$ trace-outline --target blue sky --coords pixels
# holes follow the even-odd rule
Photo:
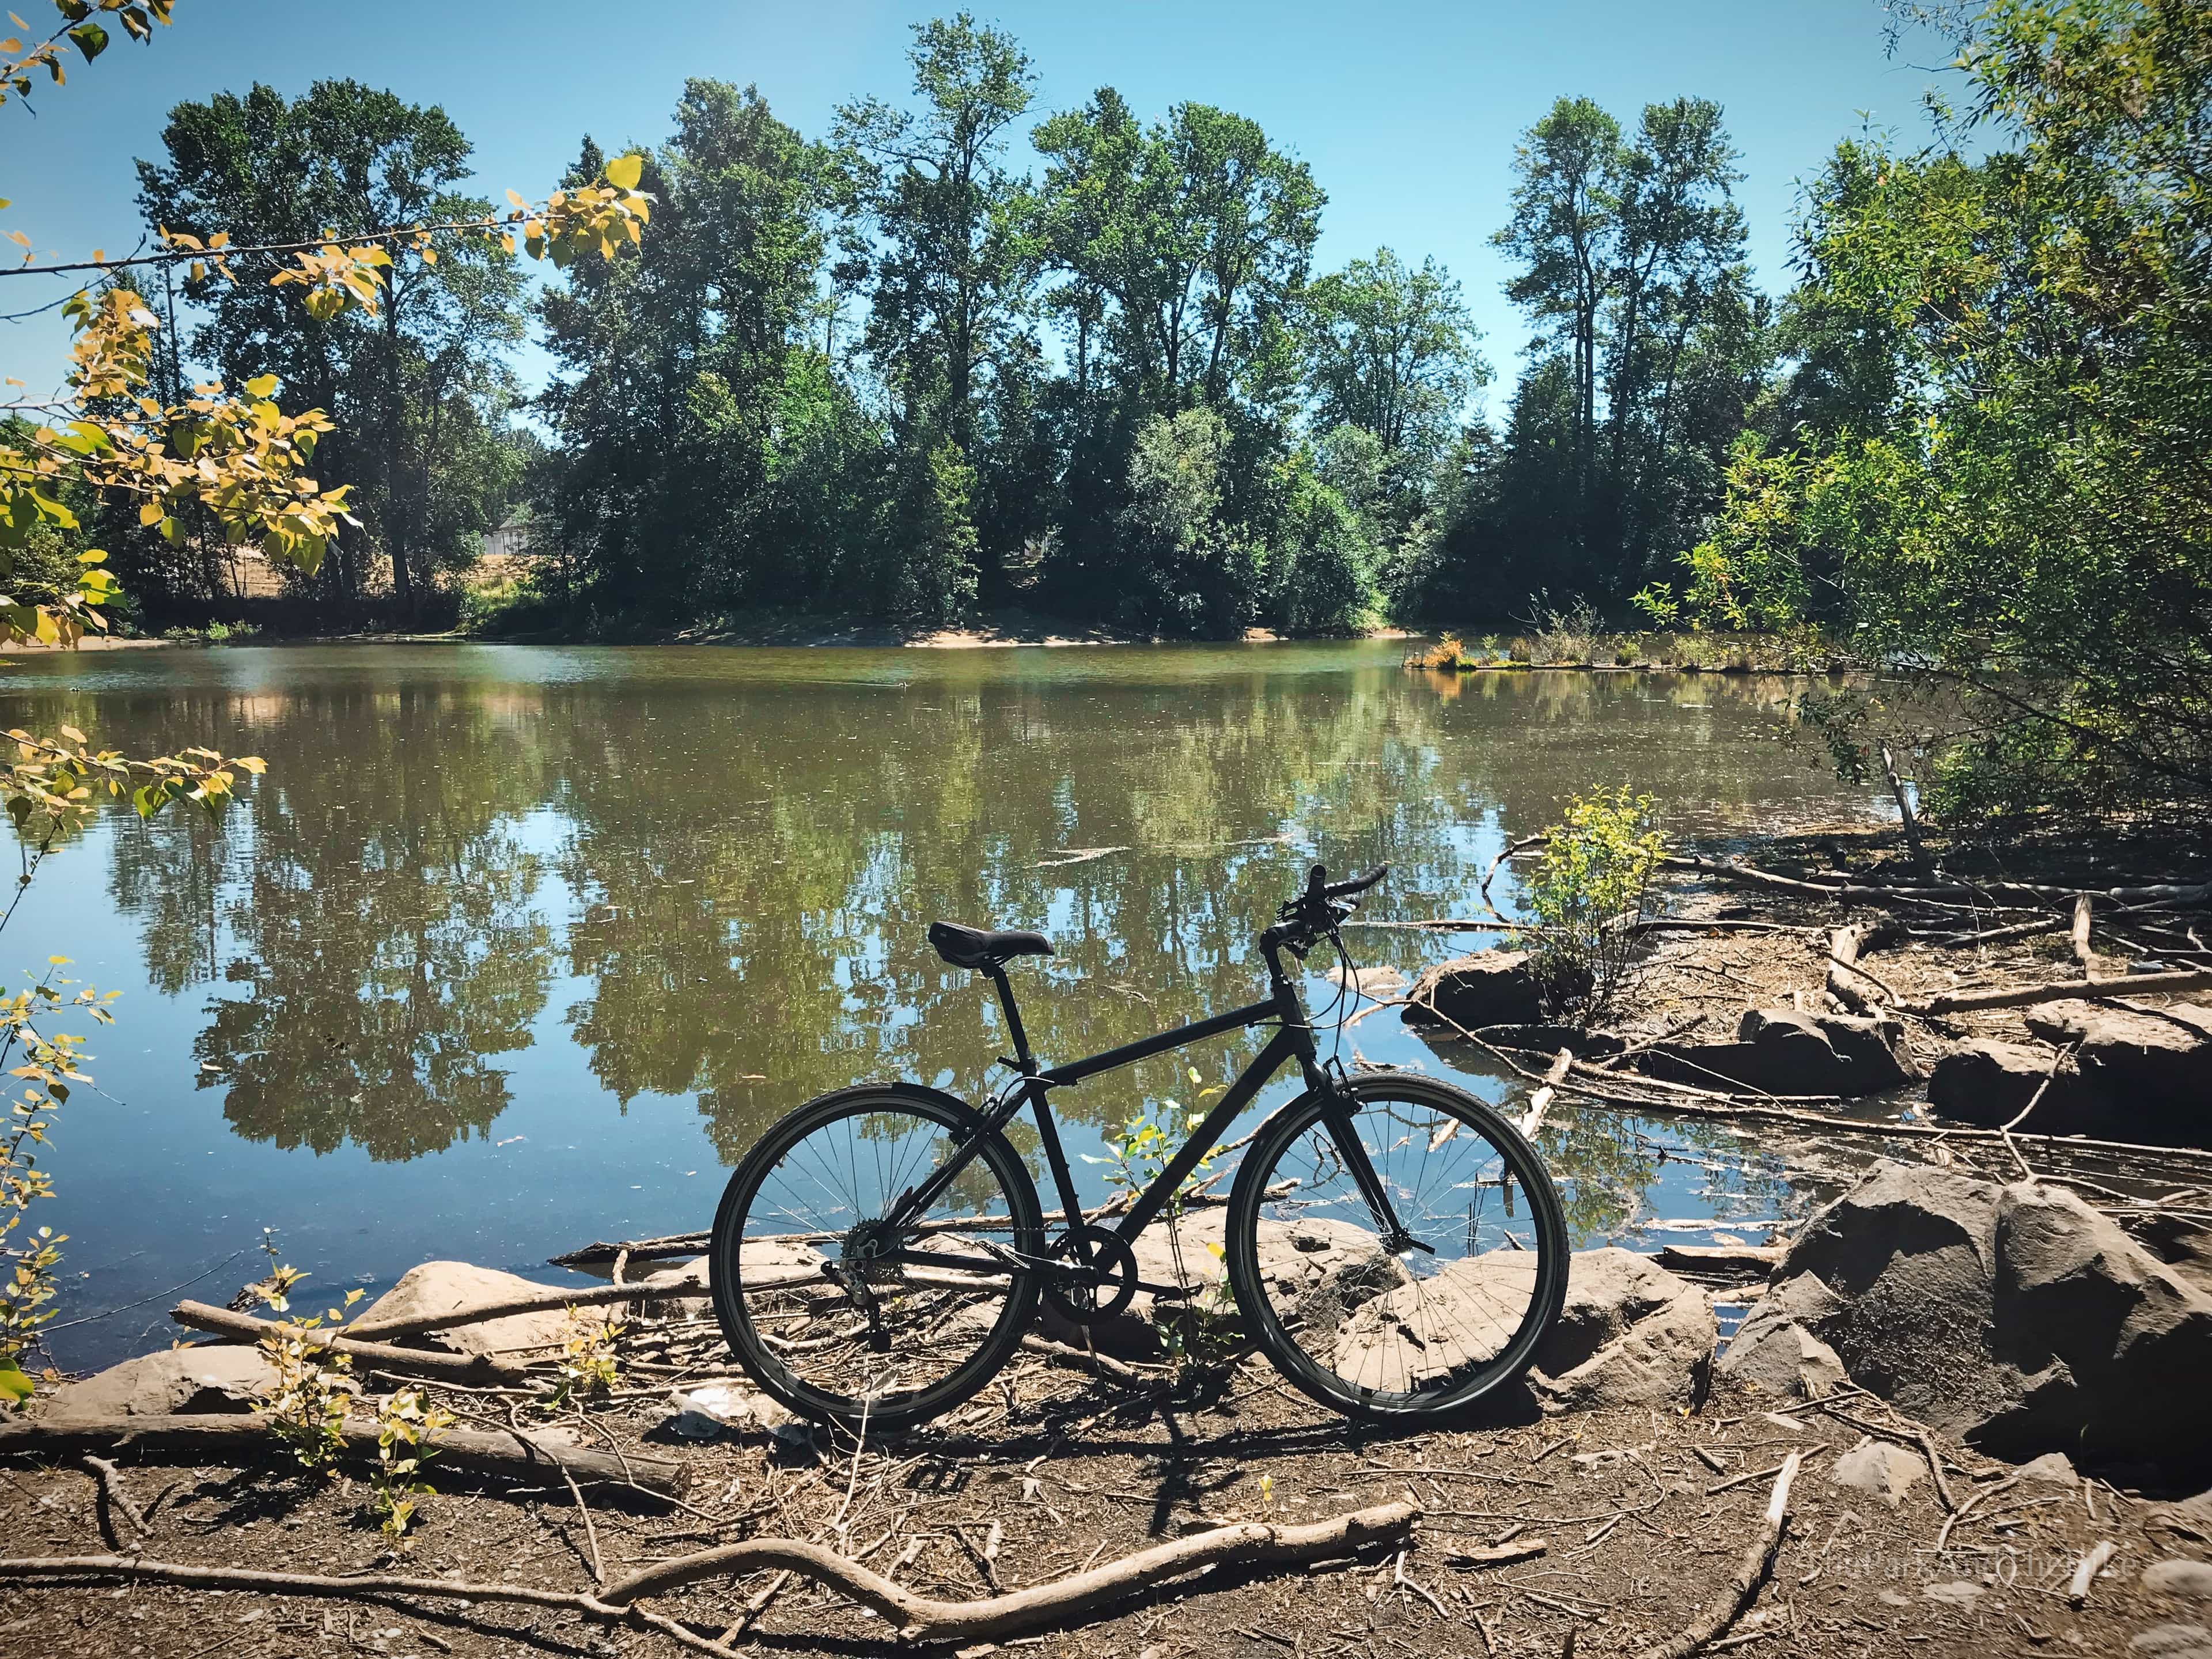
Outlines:
[[[1863,120],[1914,134],[1929,70],[1885,57],[1878,0],[1551,0],[1551,3],[1372,0],[1365,3],[1027,0],[975,9],[1018,37],[1037,65],[1040,115],[1112,83],[1148,115],[1187,98],[1246,113],[1310,164],[1329,197],[1319,259],[1324,269],[1387,243],[1412,260],[1432,253],[1460,277],[1502,383],[1510,384],[1527,329],[1499,289],[1509,270],[1487,240],[1504,218],[1515,138],[1561,94],[1589,95],[1629,123],[1645,102],[1694,94],[1722,101],[1747,177],[1741,188],[1759,277],[1771,289],[1787,285],[1788,228],[1797,183]],[[629,12],[565,0],[431,5],[418,0],[177,0],[174,23],[146,48],[123,42],[24,109],[0,107],[0,230],[23,229],[43,256],[127,249],[137,239],[132,159],[153,155],[169,106],[259,80],[295,94],[317,78],[349,76],[446,109],[476,144],[482,193],[542,195],[589,131],[607,147],[661,141],[685,76],[757,83],[777,113],[811,137],[823,133],[836,103],[867,93],[903,99],[909,24],[951,8],[863,0],[799,5],[711,0],[704,7]],[[0,370],[44,391],[65,362],[66,333],[53,313],[0,328]],[[64,295],[55,278],[0,282],[0,312],[14,313]],[[11,0],[33,22],[44,21],[50,0]]]

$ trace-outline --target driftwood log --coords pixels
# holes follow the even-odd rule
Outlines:
[[[465,1383],[524,1383],[529,1379],[526,1368],[512,1362],[478,1355],[457,1355],[426,1350],[392,1346],[360,1340],[343,1332],[317,1328],[301,1331],[308,1344],[372,1363],[383,1370]],[[279,1328],[276,1322],[188,1299],[172,1310],[171,1319],[189,1328],[257,1343]],[[447,1318],[443,1323],[468,1323],[471,1320]]]
[[[706,1295],[704,1285],[686,1280],[681,1274],[622,1284],[550,1288],[494,1303],[455,1309],[439,1313],[362,1321],[344,1328],[343,1334],[350,1340],[379,1342],[467,1326],[512,1316],[559,1310],[569,1307],[599,1306],[682,1295],[697,1297]]]
[[[2063,1000],[2108,998],[2117,994],[2135,995],[2170,994],[2212,989],[2212,969],[2130,975],[1940,994],[1925,1004],[1902,1007],[1901,1012],[1926,1016],[1939,1016],[1954,1012],[2027,1006]]]
[[[0,1421],[0,1452],[49,1455],[124,1444],[156,1443],[215,1459],[240,1462],[290,1454],[260,1415],[249,1413],[137,1415],[118,1413]],[[572,1474],[580,1480],[634,1487],[653,1497],[675,1498],[684,1489],[684,1466],[673,1461],[584,1448],[550,1436],[452,1428],[439,1432],[433,1443],[439,1465],[513,1478]],[[349,1418],[341,1431],[349,1451],[374,1461],[378,1452],[378,1431],[373,1421]]]
[[[164,1563],[118,1555],[0,1559],[0,1580],[140,1579],[202,1589],[349,1599],[394,1594],[570,1608],[609,1622],[628,1620],[663,1632],[697,1650],[720,1654],[733,1652],[637,1605],[645,1598],[707,1578],[780,1569],[810,1579],[876,1613],[902,1637],[921,1640],[998,1640],[1042,1625],[1067,1626],[1102,1612],[1137,1593],[1205,1568],[1273,1565],[1334,1559],[1379,1547],[1404,1547],[1419,1512],[1414,1504],[1399,1501],[1307,1524],[1237,1523],[1160,1544],[1094,1570],[987,1599],[952,1602],[921,1596],[820,1545],[790,1539],[761,1538],[657,1563],[589,1595],[524,1585],[387,1575],[336,1576]]]

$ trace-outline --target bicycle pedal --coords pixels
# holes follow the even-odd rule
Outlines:
[[[1199,1293],[1194,1287],[1157,1285],[1139,1280],[1136,1288],[1152,1296],[1156,1301],[1188,1301]]]

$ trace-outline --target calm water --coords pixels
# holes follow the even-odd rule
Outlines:
[[[1254,936],[1310,861],[1395,866],[1370,916],[1460,915],[1504,837],[1539,830],[1574,788],[1626,781],[1661,798],[1676,830],[1727,830],[1874,808],[1771,737],[1790,687],[1755,679],[1548,674],[1451,680],[1401,671],[1391,644],[949,652],[386,647],[123,653],[13,663],[0,684],[7,725],[76,726],[131,753],[199,744],[265,757],[270,770],[223,823],[110,817],[47,862],[0,945],[21,967],[64,953],[86,981],[125,993],[51,1156],[61,1194],[46,1218],[70,1237],[58,1354],[77,1365],[167,1344],[169,1291],[186,1279],[215,1301],[259,1273],[262,1228],[324,1287],[380,1284],[432,1255],[528,1271],[579,1243],[705,1226],[728,1167],[774,1116],[828,1087],[897,1073],[972,1093],[1003,1045],[972,976],[942,964],[923,939],[934,917],[1043,928],[1060,954],[1015,969],[1033,1042],[1048,1060],[1091,1052],[1261,994]],[[1771,1160],[1728,1136],[1590,1113],[1547,1131],[1581,1239],[1656,1243],[1655,1219],[1766,1220],[1797,1202]],[[1188,1085],[1164,1059],[1057,1097],[1063,1113],[1097,1127]],[[1387,1011],[1348,1034],[1346,1052],[1464,1076],[1494,1099],[1509,1085],[1413,1038]],[[1364,959],[1414,969],[1454,945],[1411,932],[1359,934]],[[1211,1081],[1245,1053],[1224,1042],[1193,1057]]]

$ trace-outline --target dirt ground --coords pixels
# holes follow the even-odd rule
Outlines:
[[[1303,1569],[1210,1572],[1164,1585],[1081,1629],[1012,1639],[1003,1649],[1091,1659],[1181,1659],[1181,1656],[1467,1656],[1628,1653],[1686,1625],[1731,1576],[1758,1530],[1775,1468],[1791,1449],[1805,1453],[1787,1534],[1757,1603],[1711,1649],[1789,1655],[2121,1653],[2141,1630],[2185,1615],[2136,1584],[2146,1564],[2206,1547],[2146,1529],[2163,1511],[2138,1492],[2020,1483],[1976,1503],[1937,1550],[1947,1514],[1931,1481],[1917,1480],[1894,1510],[1881,1496],[1832,1486],[1827,1470],[1863,1431],[1814,1406],[1769,1416],[1769,1401],[1721,1393],[1698,1405],[1544,1418],[1523,1405],[1422,1435],[1364,1431],[1289,1395],[1259,1359],[1238,1369],[1213,1403],[1181,1402],[1029,1359],[953,1423],[861,1452],[823,1433],[792,1444],[756,1433],[695,1445],[668,1439],[669,1406],[653,1390],[593,1412],[594,1431],[689,1465],[687,1508],[623,1504],[606,1488],[583,1494],[607,1573],[751,1534],[824,1538],[923,1594],[963,1599],[1033,1584],[1225,1519],[1308,1520],[1406,1498],[1424,1512],[1411,1550]],[[341,1573],[380,1569],[588,1590],[593,1542],[568,1492],[453,1489],[431,1500],[418,1535],[394,1559],[363,1515],[364,1485],[296,1474],[182,1468],[123,1451],[123,1479],[151,1521],[149,1559]],[[396,1595],[324,1601],[110,1581],[93,1586],[0,1588],[0,1625],[15,1651],[179,1659],[325,1655],[674,1654],[668,1637],[526,1607],[436,1605]],[[15,1554],[106,1551],[95,1480],[70,1463],[7,1471],[0,1505]],[[790,1656],[890,1652],[881,1622],[794,1581],[733,1642]],[[732,1625],[769,1576],[696,1586],[656,1604],[710,1637]],[[1961,1506],[2014,1472],[1954,1449],[1948,1479]],[[2118,1549],[2081,1608],[2063,1594],[2079,1557],[2106,1539]],[[1525,1559],[1486,1565],[1455,1564],[1455,1552],[1502,1542],[1525,1545]],[[1863,1397],[1832,1407],[1877,1426],[1898,1421]]]

